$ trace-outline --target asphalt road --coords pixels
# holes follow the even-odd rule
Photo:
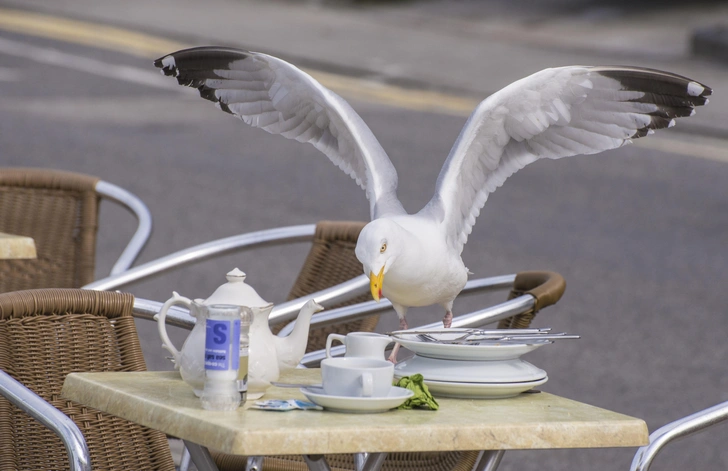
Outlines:
[[[645,419],[650,429],[728,398],[725,285],[728,262],[727,163],[633,145],[596,156],[540,162],[522,170],[489,198],[462,256],[477,277],[537,269],[555,270],[566,277],[568,288],[559,304],[540,313],[536,324],[583,335],[581,340],[554,344],[526,358],[548,372],[550,380],[541,389]],[[58,168],[92,174],[133,191],[147,203],[155,220],[154,234],[139,262],[147,261],[191,245],[244,232],[329,219],[366,220],[369,210],[362,190],[313,148],[247,127],[156,74],[149,60],[114,52],[0,31],[0,88],[0,165]],[[376,102],[353,100],[353,104],[386,149],[400,173],[400,196],[407,210],[416,211],[430,198],[438,171],[466,118],[385,106]],[[306,254],[305,244],[226,257],[194,265],[126,288],[137,296],[163,301],[175,290],[189,297],[207,297],[224,279],[224,273],[237,266],[248,273],[248,280],[264,298],[279,303],[285,296]],[[604,470],[627,469],[634,450],[593,450],[507,452],[501,470],[572,469]],[[659,457],[655,470],[720,469],[728,468],[728,452],[723,445],[728,429],[724,426],[672,446]],[[97,276],[105,276],[132,230],[133,218],[109,204],[102,207]],[[67,62],[60,66],[11,52],[29,46],[94,60],[83,71]],[[150,369],[169,369],[153,323],[138,324]],[[457,300],[454,314],[463,314],[499,299],[492,296]],[[412,309],[410,323],[435,321],[443,315],[438,309]],[[131,79],[119,80],[99,63],[135,67]],[[378,329],[384,332],[397,326],[394,312],[385,315]],[[681,132],[679,126],[649,138]]]

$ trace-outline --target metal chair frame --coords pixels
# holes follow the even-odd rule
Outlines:
[[[151,213],[145,203],[135,195],[127,190],[114,184],[101,180],[96,183],[96,192],[101,196],[122,206],[134,215],[138,221],[136,230],[119,257],[111,269],[110,275],[117,275],[128,270],[137,258],[148,241],[151,235],[153,226]]]
[[[635,455],[631,464],[630,471],[648,471],[657,455],[666,445],[679,439],[700,431],[724,421],[728,418],[728,401],[726,401],[687,416],[667,424],[651,433],[649,437],[649,444],[639,448]]]

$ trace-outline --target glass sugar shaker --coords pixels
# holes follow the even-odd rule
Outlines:
[[[239,357],[239,363],[237,377],[237,388],[240,394],[241,399],[241,403],[245,403],[247,394],[249,354],[250,337],[249,339],[250,328],[253,318],[253,312],[249,307],[240,306],[240,334]]]
[[[201,398],[202,408],[209,410],[236,410],[240,404],[241,396],[238,390],[237,378],[239,369],[240,353],[241,306],[218,304],[203,306],[205,321],[205,380]]]

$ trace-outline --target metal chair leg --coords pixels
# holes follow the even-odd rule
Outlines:
[[[180,463],[179,471],[188,471],[191,458],[190,453],[186,446],[183,446],[183,451]]]
[[[479,458],[474,467],[472,471],[495,471],[498,467],[501,461],[504,454],[505,450],[485,450],[480,452]]]
[[[192,442],[184,440],[184,444],[189,451],[192,461],[199,471],[219,471],[207,448]]]
[[[324,455],[302,455],[310,471],[331,471],[330,467],[325,459]]]
[[[263,456],[249,456],[247,460],[245,471],[262,471],[263,467]]]
[[[364,459],[362,463],[361,471],[379,471],[381,468],[383,463],[387,456],[386,451],[381,453],[366,453]],[[356,469],[359,471],[359,468]]]

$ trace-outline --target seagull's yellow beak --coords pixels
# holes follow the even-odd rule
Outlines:
[[[370,285],[371,293],[373,297],[376,301],[379,301],[382,295],[382,290],[384,274],[384,265],[380,271],[378,275],[376,275],[372,272],[370,272]]]

